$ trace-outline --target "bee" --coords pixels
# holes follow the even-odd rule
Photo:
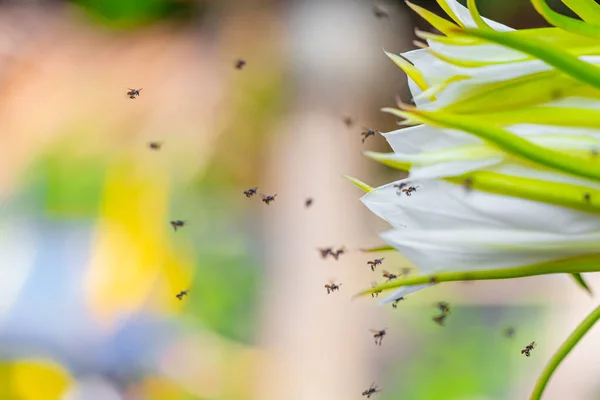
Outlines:
[[[362,392],[362,396],[366,396],[367,398],[371,398],[371,396],[377,392],[379,392],[381,391],[375,383],[376,382],[373,382],[368,389]]]
[[[411,273],[412,269],[413,268],[404,267],[402,269],[401,267],[401,272],[402,276],[406,277],[407,276]]]
[[[434,316],[433,319],[432,317],[433,321],[442,326],[445,326],[444,323],[447,316],[446,314],[442,314],[438,316]]]
[[[390,281],[398,278],[399,277],[395,274],[393,274],[385,270],[383,270],[382,273],[383,273],[383,277],[387,278],[387,281],[385,282],[390,282]]]
[[[346,250],[343,246],[335,251],[333,251],[330,253],[333,258],[337,261],[340,255],[344,254],[346,251]]]
[[[393,301],[392,306],[395,310],[396,309],[399,302],[405,299],[402,297],[399,298]]]
[[[128,90],[127,94],[130,98],[131,99],[135,99],[136,96],[140,96],[140,92],[144,89],[142,88],[138,89],[134,89],[128,88],[129,92]]]
[[[588,203],[590,203],[591,199],[591,195],[589,193],[585,193],[584,196],[584,200]]]
[[[384,18],[389,18],[389,13],[379,6],[375,5],[372,10],[374,16],[379,19]]]
[[[353,119],[349,116],[345,116],[343,119],[343,121],[347,128],[350,128],[353,124]]]
[[[183,296],[187,296],[189,291],[190,290],[183,290],[178,294],[175,296],[181,301],[183,297]]]
[[[149,142],[148,145],[149,148],[153,150],[160,150],[162,145],[162,143],[158,142]]]
[[[246,61],[242,59],[238,59],[236,62],[235,67],[236,69],[240,70],[246,65]]]
[[[325,248],[318,248],[319,253],[320,251],[321,258],[325,259],[328,255],[333,254],[333,249],[332,247],[329,247]]]
[[[419,186],[410,186],[410,187],[402,189],[401,192],[406,194],[407,196],[411,196],[411,193],[416,191]]]
[[[185,221],[179,220],[173,220],[175,221],[171,221],[170,223],[176,233],[177,229],[183,227],[186,223]]]
[[[256,194],[257,194],[258,188],[259,187],[254,187],[256,188],[250,188],[246,190],[243,192],[248,199]]]
[[[403,190],[408,184],[404,182],[403,183],[395,184],[392,186],[397,189],[396,191],[397,195],[401,195]]]
[[[508,337],[509,338],[513,338],[515,334],[515,329],[513,327],[509,327],[505,329],[504,330],[504,336]]]
[[[342,284],[343,283],[337,284],[332,280],[330,280],[329,283],[324,286],[326,289],[328,294],[337,290],[339,291],[340,287]]]
[[[450,305],[446,302],[439,302],[434,305],[444,314],[449,314],[450,312]]]
[[[525,347],[525,349],[521,350],[521,354],[525,354],[528,358],[530,356],[530,352],[535,348],[536,344],[535,342],[531,342],[530,344]]]
[[[468,178],[463,182],[463,186],[467,192],[471,190],[473,185],[473,180],[472,178]]]
[[[375,259],[371,261],[368,261],[367,264],[370,265],[372,271],[374,271],[377,265],[381,265],[384,258],[379,258],[381,259]]]
[[[262,195],[262,201],[268,205],[270,205],[271,202],[274,201],[277,194],[273,195]]]
[[[377,133],[379,133],[379,131],[366,128],[366,130],[362,132],[361,131],[362,139],[362,140],[363,145],[365,141],[368,137],[373,136]]]
[[[370,329],[370,331],[374,334],[373,337],[375,340],[375,344],[379,346],[381,346],[382,340],[386,333],[386,330],[389,328],[385,328],[382,330]]]
[[[381,290],[373,292],[371,294],[373,298],[378,297],[379,293],[380,293],[383,291]],[[377,282],[373,281],[371,284],[372,288],[376,288],[378,286]]]
[[[307,198],[305,201],[305,207],[307,208],[311,206],[313,202],[313,199],[311,198]]]

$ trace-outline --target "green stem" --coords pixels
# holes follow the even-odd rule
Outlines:
[[[362,296],[381,291],[395,289],[404,286],[410,286],[431,283],[435,283],[456,281],[489,280],[507,279],[559,273],[568,273],[572,274],[576,273],[595,272],[600,271],[600,254],[594,254],[590,255],[578,256],[559,260],[516,267],[490,270],[462,271],[458,271],[442,272],[430,275],[417,276],[404,279],[395,280],[389,283],[365,290],[355,296]]]
[[[600,318],[600,305],[589,314],[571,334],[552,357],[542,372],[535,386],[532,394],[529,400],[539,400],[550,378],[558,366],[562,361],[579,341],[587,332]]]

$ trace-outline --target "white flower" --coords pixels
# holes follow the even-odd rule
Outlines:
[[[469,0],[470,11],[454,0],[441,0],[442,6],[457,25],[442,19],[417,6],[410,6],[446,36],[417,32],[429,45],[403,54],[413,65],[398,56],[386,53],[407,73],[416,108],[401,104],[401,109],[383,109],[405,119],[402,124],[414,126],[383,134],[395,153],[388,154],[366,153],[370,157],[392,167],[410,172],[409,178],[371,190],[361,199],[371,211],[388,222],[394,228],[381,234],[382,239],[409,259],[427,276],[442,271],[467,271],[503,269],[550,262],[563,263],[572,257],[598,255],[600,246],[600,79],[594,80],[589,68],[600,63],[600,33],[596,38],[577,25],[568,32],[558,27],[517,31],[479,16],[473,0]],[[385,304],[432,284],[402,287],[380,302]],[[550,20],[555,17],[542,0],[532,0],[537,9]],[[401,182],[418,188],[409,197],[396,188]]]

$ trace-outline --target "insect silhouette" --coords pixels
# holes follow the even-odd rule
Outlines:
[[[396,187],[396,193],[397,195],[401,195],[404,188],[408,186],[408,183],[404,182],[401,183],[392,185],[395,189]]]
[[[505,329],[504,330],[504,336],[508,337],[509,338],[513,338],[515,334],[515,329],[513,327],[509,327]]]
[[[178,228],[185,227],[183,226],[187,223],[185,221],[179,220],[175,220],[170,222],[175,232]]]
[[[148,145],[150,149],[155,150],[160,150],[162,145],[162,143],[158,142],[149,142]]]
[[[411,187],[401,189],[401,192],[406,194],[406,196],[411,196],[412,192],[416,192],[418,187],[420,186],[409,186]]]
[[[372,291],[371,295],[373,298],[378,297],[378,295],[383,291],[381,290],[373,292]],[[371,284],[372,288],[376,288],[378,286],[377,282],[373,281]]]
[[[343,247],[340,248],[330,253],[333,258],[337,261],[338,260],[340,255],[344,254],[346,251],[347,250]]]
[[[434,316],[433,319],[432,317],[433,321],[442,326],[445,326],[444,323],[447,316],[446,314],[442,314],[438,316]]]
[[[385,335],[386,335],[386,330],[389,328],[385,328],[381,330],[371,329],[369,330],[374,334],[373,337],[375,340],[375,344],[379,346],[381,346],[382,340]]]
[[[531,342],[530,344],[525,347],[525,349],[521,350],[521,354],[525,354],[528,358],[530,356],[530,352],[535,348],[536,344],[535,342]]]
[[[450,305],[446,302],[439,302],[435,304],[436,308],[437,308],[444,314],[449,314],[450,312]]]
[[[135,99],[136,96],[140,96],[140,92],[144,89],[142,88],[138,89],[134,89],[128,88],[129,92],[128,90],[127,94],[130,98],[131,99]]]
[[[390,281],[398,278],[399,277],[395,274],[393,274],[385,270],[383,270],[382,273],[383,273],[383,277],[387,278],[387,281],[385,282],[390,282]]]
[[[246,65],[246,61],[242,59],[240,59],[236,61],[235,68],[239,70],[240,70]]]
[[[393,301],[392,306],[395,310],[396,309],[399,302],[405,299],[402,297],[399,298]]]
[[[333,249],[332,247],[329,247],[325,248],[318,248],[318,250],[320,253],[321,258],[325,259],[328,255],[333,254]]]
[[[262,200],[265,204],[270,205],[271,202],[274,201],[277,194],[273,195],[262,195]]]
[[[305,207],[307,208],[311,206],[313,202],[313,199],[311,198],[307,198],[305,201]]]
[[[367,263],[371,268],[372,271],[376,270],[375,269],[378,265],[382,265],[382,260],[383,262],[384,258],[379,258],[381,259],[375,259],[371,261],[368,261]]]
[[[332,280],[330,280],[329,283],[324,286],[326,289],[328,294],[337,290],[339,291],[340,287],[342,284],[343,283],[337,284]]]
[[[366,396],[367,398],[371,398],[372,395],[376,393],[381,391],[375,383],[376,382],[373,382],[368,389],[362,392],[362,396]]]
[[[404,267],[402,268],[401,269],[401,273],[403,277],[407,276],[411,273],[412,269],[413,268]]]
[[[590,203],[591,199],[591,195],[589,193],[585,193],[584,196],[584,200],[588,203]]]
[[[464,187],[466,191],[470,191],[472,189],[473,183],[473,179],[471,178],[467,178],[463,183],[463,187]]]
[[[343,121],[347,128],[350,128],[353,124],[353,119],[349,116],[345,116],[343,119]]]
[[[389,18],[389,13],[379,6],[375,5],[372,10],[374,16],[379,19],[384,18]]]
[[[259,187],[254,187],[256,188],[250,188],[246,190],[243,192],[246,197],[249,198],[257,194],[258,188]]]
[[[362,133],[361,131],[362,139],[362,140],[363,145],[365,141],[368,137],[373,136],[380,131],[367,128],[365,128],[365,129]]]
[[[182,300],[183,296],[187,296],[189,291],[190,290],[183,290],[178,294],[175,296],[180,300]]]

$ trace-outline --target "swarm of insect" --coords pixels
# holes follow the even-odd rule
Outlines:
[[[344,254],[347,250],[346,251],[345,247],[342,247],[336,250],[331,252],[330,254],[336,261],[338,260],[340,255]]]
[[[143,88],[138,89],[134,89],[128,88],[129,92],[128,90],[127,94],[130,98],[131,99],[135,99],[136,96],[140,96],[140,93]]]
[[[190,290],[183,290],[178,294],[175,296],[180,300],[182,300],[183,296],[187,296],[189,291]]]
[[[148,145],[149,148],[153,150],[160,150],[162,145],[162,143],[158,142],[149,142]]]
[[[186,223],[185,221],[179,220],[173,220],[175,221],[171,221],[170,223],[175,231],[177,231],[177,229],[183,227]]]
[[[362,396],[366,396],[367,398],[371,398],[372,395],[376,393],[381,391],[375,383],[376,382],[373,382],[368,389],[362,392]]]
[[[270,205],[271,202],[274,201],[277,194],[273,195],[260,195],[262,196],[262,200],[265,204]]]
[[[450,312],[450,307],[449,303],[445,302],[439,302],[435,304],[436,308],[437,308],[444,314],[449,314]]]
[[[339,291],[340,287],[342,284],[343,283],[337,284],[334,282],[336,281],[330,280],[329,283],[324,286],[326,289],[328,294],[337,290]]]
[[[373,136],[380,131],[367,128],[365,128],[365,129],[362,133],[361,131],[362,139],[362,140],[363,145],[365,141],[368,137]]]
[[[513,338],[515,334],[515,329],[512,327],[508,327],[504,329],[504,336],[506,336],[508,338]]]
[[[446,314],[442,314],[438,316],[434,316],[433,319],[432,317],[433,321],[442,326],[445,326],[444,323],[447,316]]]
[[[377,266],[382,264],[382,262],[384,259],[385,258],[381,258],[379,259],[375,259],[371,261],[368,261],[367,263],[371,268],[372,271],[374,271]]]
[[[390,282],[390,281],[398,278],[399,277],[395,274],[393,274],[385,270],[382,271],[383,277],[387,278],[386,282]]]
[[[373,334],[373,336],[375,340],[375,344],[379,346],[381,346],[382,340],[385,335],[386,335],[386,330],[389,328],[385,328],[381,330],[371,329],[370,330]]]
[[[350,128],[353,124],[353,119],[349,116],[345,116],[343,119],[343,121],[347,128]]]
[[[305,207],[307,208],[311,206],[313,202],[313,199],[311,198],[307,198],[305,201]]]
[[[246,61],[242,59],[238,59],[235,64],[235,68],[239,70],[240,70],[246,65]]]
[[[405,299],[402,297],[401,297],[397,299],[392,302],[392,306],[395,310],[396,309],[399,302]]]
[[[258,188],[259,187],[254,187],[256,188],[250,188],[246,190],[243,192],[246,197],[249,198],[257,194]]]
[[[381,290],[377,291],[375,291],[371,293],[371,294],[373,298],[378,297],[378,295],[383,291]],[[375,288],[378,286],[377,282],[373,281],[372,280],[371,285],[374,289]]]
[[[530,352],[535,348],[536,344],[535,342],[531,342],[530,344],[525,347],[525,349],[521,350],[521,354],[525,354],[528,358],[530,356]]]

